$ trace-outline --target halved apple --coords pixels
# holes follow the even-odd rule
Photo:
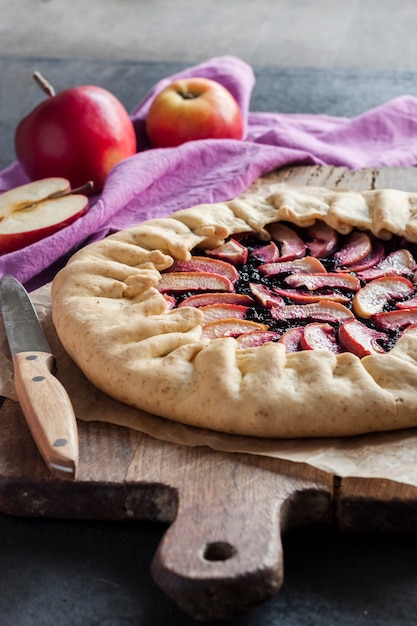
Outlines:
[[[52,177],[31,182],[7,191],[0,195],[0,254],[12,252],[34,243],[54,233],[68,225],[87,212],[88,208],[88,197],[77,190],[71,190],[69,181],[64,178]]]

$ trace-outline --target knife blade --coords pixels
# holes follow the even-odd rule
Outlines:
[[[26,290],[21,283],[12,276],[5,275],[0,282],[0,308],[13,362],[15,390],[21,407],[37,447],[51,472],[61,477],[75,478],[78,464],[78,436],[77,425],[71,401],[65,389],[55,375],[56,367],[56,360],[46,339],[33,304]]]

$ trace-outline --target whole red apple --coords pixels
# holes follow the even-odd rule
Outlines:
[[[136,137],[132,122],[125,108],[115,96],[103,88],[89,85],[68,89],[56,94],[47,82],[38,74],[34,76],[42,85],[50,97],[41,103],[18,124],[15,133],[15,148],[18,159],[27,175],[33,180],[55,176],[67,178],[73,187],[78,187],[90,180],[94,182],[94,192],[100,191],[110,170],[120,161],[136,153]]]
[[[156,148],[177,146],[187,141],[210,138],[215,139],[225,138],[242,139],[243,131],[242,115],[237,102],[230,92],[218,82],[204,78],[195,77],[174,81],[158,94],[152,103],[147,116],[146,125],[147,134],[152,146]]]

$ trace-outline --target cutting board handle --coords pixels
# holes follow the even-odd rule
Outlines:
[[[281,534],[285,527],[292,527],[295,520],[302,523],[306,521],[329,522],[330,494],[323,487],[268,471],[268,460],[260,460],[256,468],[253,464],[241,462],[245,457],[237,456],[229,464],[225,462],[208,476],[195,478],[199,489],[180,489],[177,516],[163,538],[155,555],[151,569],[153,577],[162,590],[183,610],[195,619],[208,621],[230,619],[259,603],[268,599],[278,591],[283,581],[283,555]]]

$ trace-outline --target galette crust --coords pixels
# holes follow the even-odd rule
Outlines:
[[[417,243],[417,194],[391,189],[361,192],[273,183],[254,187],[230,202],[201,205],[177,212],[167,218],[149,220],[84,248],[75,254],[54,279],[52,287],[53,320],[59,337],[68,353],[95,386],[121,402],[185,424],[241,435],[286,438],[343,436],[413,427],[417,425],[417,336],[404,335],[389,353],[359,358],[349,353],[335,354],[324,351],[285,352],[283,344],[271,343],[255,348],[239,349],[234,338],[208,340],[201,335],[202,314],[197,308],[185,307],[169,310],[157,287],[161,271],[170,267],[175,259],[188,260],[194,247],[214,248],[222,244],[229,235],[254,231],[264,240],[270,238],[266,226],[273,222],[285,220],[305,227],[321,219],[342,234],[349,233],[354,227],[370,231],[383,240],[397,234]]]

